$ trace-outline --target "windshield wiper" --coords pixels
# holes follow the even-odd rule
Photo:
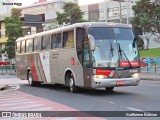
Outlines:
[[[112,44],[110,40],[110,46],[111,48],[110,51],[113,59],[113,55],[114,47],[113,49]]]
[[[121,56],[123,54],[130,66],[131,67],[132,67],[131,63],[125,53],[121,48],[120,43],[118,43],[119,48],[119,52]]]

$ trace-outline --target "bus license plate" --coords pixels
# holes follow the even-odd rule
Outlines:
[[[118,81],[117,80],[116,85],[124,85],[126,83],[123,81]]]

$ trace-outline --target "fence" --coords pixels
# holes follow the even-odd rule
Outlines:
[[[1,65],[0,68],[0,73],[1,75],[8,74],[16,74],[16,72],[15,65]]]
[[[140,65],[141,63],[141,72],[153,73],[160,74],[160,58],[141,58]]]
[[[140,62],[141,66],[141,72],[153,73],[160,74],[160,58],[152,58],[154,59],[150,58],[141,58]],[[0,68],[0,73],[1,75],[4,74],[2,75],[7,74],[16,74],[16,72],[15,65],[1,65]]]

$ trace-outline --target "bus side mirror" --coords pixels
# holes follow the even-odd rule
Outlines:
[[[148,43],[149,45],[147,38],[146,40],[145,36],[141,35],[138,35],[137,39],[138,37],[138,43],[141,44],[141,47],[142,45],[144,50],[148,50]]]
[[[88,36],[90,49],[91,51],[95,51],[96,50],[95,41],[95,40],[93,36],[89,34]]]

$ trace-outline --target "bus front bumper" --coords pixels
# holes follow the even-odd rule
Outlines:
[[[132,78],[112,78],[100,79],[93,77],[92,78],[92,88],[96,88],[109,87],[113,87],[128,86],[137,86],[139,84],[140,78],[138,77],[134,78],[130,77]]]

